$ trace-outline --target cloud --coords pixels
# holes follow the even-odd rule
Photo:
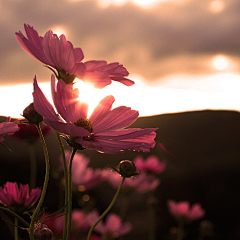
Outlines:
[[[57,25],[61,26],[67,30],[67,39],[71,41],[75,47],[81,47],[85,55],[85,60],[106,60],[110,62],[121,62],[131,73],[140,75],[149,80],[155,80],[170,74],[184,73],[195,74],[211,73],[212,69],[205,64],[216,54],[224,54],[233,58],[239,69],[240,63],[236,57],[240,54],[239,40],[240,36],[240,20],[239,15],[240,1],[236,0],[225,1],[225,8],[219,13],[212,12],[209,8],[210,0],[197,1],[193,0],[163,2],[158,4],[154,8],[144,9],[129,3],[122,6],[111,5],[106,8],[100,8],[96,1],[63,1],[45,0],[39,1],[19,0],[0,1],[1,21],[0,27],[1,35],[0,47],[1,53],[0,58],[1,84],[27,82],[31,82],[33,77],[36,72],[39,80],[48,80],[50,75],[49,71],[43,67],[41,63],[34,59],[22,50],[13,33],[19,30],[23,31],[23,24],[27,23],[33,26],[42,35],[48,30]]]

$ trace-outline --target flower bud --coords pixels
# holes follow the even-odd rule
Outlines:
[[[128,160],[124,160],[120,162],[118,166],[120,175],[123,177],[128,177],[126,178],[134,176],[139,173],[136,173],[136,167],[134,163],[132,161]]]
[[[200,235],[203,237],[210,237],[214,235],[214,226],[212,222],[208,220],[205,220],[201,221],[199,228]]]
[[[74,137],[73,137],[65,135],[61,135],[66,141],[69,146],[76,150],[83,150],[86,148],[83,148],[81,144],[77,143],[76,140],[78,138]]]
[[[39,223],[35,229],[33,235],[34,236],[34,240],[51,240],[53,236],[53,234],[51,230],[45,225],[41,223]]]
[[[30,124],[38,124],[43,121],[43,117],[39,114],[37,112],[34,107],[34,104],[32,103],[26,107],[23,112],[23,116],[27,119]]]

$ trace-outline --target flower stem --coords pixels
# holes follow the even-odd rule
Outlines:
[[[14,240],[18,240],[18,219],[19,218],[15,217],[14,224]]]
[[[129,198],[130,198],[129,194],[124,194],[122,197],[122,201],[121,208],[119,213],[119,217],[120,216],[123,221],[126,216],[128,210],[129,202]]]
[[[17,214],[8,208],[7,208],[0,206],[0,209],[10,213],[11,214],[16,218],[18,218],[18,220],[19,220],[27,227],[29,227],[29,223],[22,218]]]
[[[181,221],[178,221],[177,237],[177,240],[182,240],[184,235],[184,222],[180,220]]]
[[[93,225],[90,229],[88,235],[87,240],[90,240],[91,238],[92,233],[97,224],[103,219],[110,210],[116,201],[119,194],[123,185],[125,178],[126,177],[123,177],[120,185],[117,190],[117,191],[114,196],[111,202],[108,207],[99,218]]]
[[[155,197],[153,191],[149,196],[147,200],[148,209],[149,223],[148,222],[149,230],[149,240],[155,240],[156,238],[156,207],[156,201],[157,201]]]
[[[68,210],[68,223],[67,234],[67,238],[65,239],[70,240],[71,223],[72,213],[72,164],[73,158],[77,150],[78,149],[72,148],[72,151],[71,156],[69,161],[68,178],[68,206],[67,204]]]
[[[66,160],[65,153],[62,141],[61,142],[60,134],[57,132],[56,132],[62,156],[63,162],[64,171],[65,187],[65,199],[64,220],[64,226],[63,235],[63,239],[66,239],[67,229],[68,213],[68,209],[67,205],[68,201],[68,176]]]
[[[46,194],[49,177],[50,168],[49,159],[48,153],[46,145],[41,129],[39,125],[36,125],[38,130],[39,134],[43,147],[43,152],[44,150],[46,168],[45,177],[44,183],[42,191],[41,196],[37,205],[35,209],[31,218],[31,220],[29,232],[30,240],[34,240],[34,235],[33,237],[34,229],[34,225],[37,220],[40,209],[44,200]]]

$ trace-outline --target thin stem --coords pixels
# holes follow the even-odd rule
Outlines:
[[[33,144],[28,144],[28,150],[30,162],[30,189],[34,189],[36,187],[36,183],[37,169],[36,158],[34,146]]]
[[[43,135],[41,129],[39,125],[36,125],[38,130],[39,134],[43,147],[43,152],[44,150],[46,168],[45,177],[44,183],[42,191],[41,196],[37,205],[36,209],[35,209],[31,218],[31,220],[29,232],[30,240],[34,240],[34,235],[33,237],[34,229],[34,225],[37,220],[40,209],[44,200],[46,194],[49,177],[50,168],[49,159],[47,148]]]
[[[71,223],[72,213],[72,164],[73,158],[77,150],[74,148],[72,148],[72,151],[71,156],[69,162],[69,167],[68,172],[69,170],[68,177],[68,207],[67,205],[68,209],[68,223],[67,234],[67,238],[65,239],[70,240]]]
[[[64,171],[65,187],[65,204],[64,215],[65,213],[64,220],[64,226],[63,235],[63,239],[66,239],[67,231],[67,227],[68,211],[68,207],[66,207],[68,202],[68,178],[67,165],[66,160],[65,153],[62,141],[61,142],[60,134],[57,132],[56,132],[62,156],[63,162]]]
[[[123,194],[122,199],[121,210],[120,208],[119,216],[120,216],[123,221],[127,213],[129,204],[129,194]]]
[[[156,238],[156,220],[155,211],[155,207],[154,203],[151,202],[151,199],[150,199],[148,205],[149,222],[149,240],[155,240]],[[153,198],[154,197],[150,197],[148,198]]]
[[[19,220],[27,227],[29,227],[29,223],[22,218],[17,214],[8,208],[2,207],[0,205],[0,209],[4,210],[5,211],[10,213],[11,214],[16,218],[18,218],[18,220]]]
[[[90,229],[89,231],[87,240],[90,240],[91,238],[92,233],[97,224],[103,219],[110,210],[116,201],[119,194],[123,185],[125,178],[126,177],[123,177],[120,185],[117,190],[117,191],[114,196],[111,202],[108,207],[99,218],[93,225]]]
[[[18,219],[19,218],[15,217],[14,224],[14,240],[18,240]]]
[[[181,221],[178,221],[177,237],[177,240],[182,240],[184,235],[184,222],[180,220]]]

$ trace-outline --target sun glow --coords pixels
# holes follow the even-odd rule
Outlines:
[[[227,58],[223,56],[218,56],[214,57],[212,61],[213,67],[217,69],[218,70],[222,70],[227,69],[227,68],[229,65]]]
[[[139,111],[139,116],[147,116],[186,111],[191,111],[207,109],[239,110],[240,106],[239,102],[240,76],[236,74],[224,73],[223,72],[218,74],[197,76],[193,75],[180,75],[170,76],[160,80],[159,83],[153,86],[146,85],[141,77],[133,75],[129,78],[135,80],[135,84],[131,88],[116,82],[102,89],[96,89],[92,86],[81,81],[75,84],[75,87],[79,88],[80,95],[79,100],[89,103],[89,115],[94,109],[100,100],[109,95],[113,95],[115,98],[113,108],[123,105]],[[0,101],[6,103],[1,105],[1,111],[0,115],[5,116],[10,116],[14,118],[22,118],[21,114],[26,106],[27,106],[33,101],[32,94],[32,84],[21,84],[17,85],[0,86]],[[39,83],[40,87],[50,102],[52,103],[50,85],[49,81],[46,83]]]
[[[67,32],[63,27],[59,26],[55,26],[51,28],[53,32],[53,33],[57,34],[58,37],[63,34],[66,36],[67,36]]]
[[[225,7],[225,3],[221,0],[214,0],[210,2],[209,7],[210,11],[212,11],[214,13],[219,13],[223,11]]]
[[[232,59],[224,55],[216,55],[210,60],[209,65],[212,69],[218,71],[233,72],[237,72],[238,70],[238,66],[236,62]]]
[[[165,2],[182,2],[186,0],[98,0],[98,5],[102,8],[106,8],[112,5],[118,6],[122,6],[127,3],[131,3],[135,5],[145,9],[154,7],[157,4]]]

